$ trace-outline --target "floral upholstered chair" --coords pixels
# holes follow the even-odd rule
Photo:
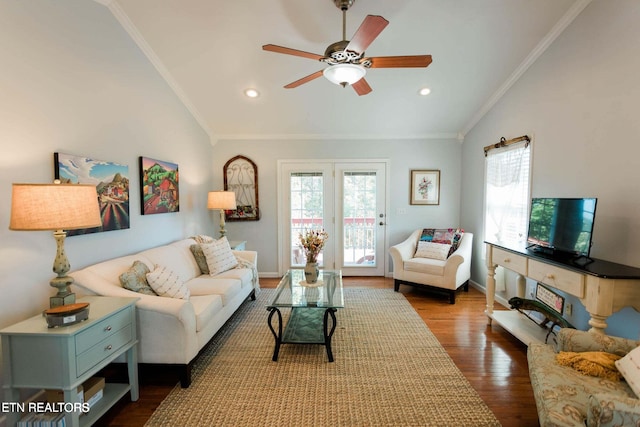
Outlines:
[[[540,425],[544,427],[557,426],[640,426],[640,400],[621,374],[619,381],[583,374],[573,367],[559,364],[557,360],[558,353],[563,352],[583,353],[588,352],[603,352],[623,357],[615,365],[629,358],[628,353],[638,348],[640,342],[598,333],[565,328],[559,331],[555,350],[551,345],[534,343],[529,345],[527,354],[531,381],[536,402]]]

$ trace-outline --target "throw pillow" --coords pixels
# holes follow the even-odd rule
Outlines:
[[[238,262],[231,249],[226,236],[224,236],[212,243],[200,245],[206,258],[207,263],[210,275],[216,275],[228,270],[235,268],[237,266]]]
[[[202,249],[199,244],[190,245],[190,249],[201,272],[201,274],[207,275],[210,273],[208,267],[206,258]]]
[[[439,243],[452,244],[454,235],[456,230],[451,228],[447,229],[424,229],[419,240],[420,241]]]
[[[613,381],[619,381],[622,377],[616,366],[615,362],[622,357],[617,355],[600,351],[578,352],[567,352],[561,351],[556,356],[556,360],[558,364],[571,367],[579,372],[583,374],[607,379]]]
[[[161,266],[156,266],[153,272],[148,273],[146,276],[150,285],[157,294],[164,297],[168,297],[185,299],[189,299],[190,293],[189,289],[184,284],[178,275],[166,268]]]
[[[423,241],[419,241],[415,256],[419,258],[427,258],[439,260],[446,260],[449,255],[449,252],[452,246],[451,244],[436,243]]]
[[[128,270],[120,275],[119,278],[121,285],[126,289],[136,292],[149,295],[157,295],[149,285],[146,276],[150,271],[146,264],[140,261],[136,260]]]
[[[454,234],[451,248],[449,252],[449,256],[458,249],[464,230],[459,228],[454,232]]]
[[[617,368],[636,395],[640,398],[640,347],[637,347],[622,358],[615,362]]]

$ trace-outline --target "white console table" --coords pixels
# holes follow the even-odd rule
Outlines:
[[[640,312],[640,269],[633,267],[596,259],[583,265],[570,256],[541,253],[523,247],[519,248],[506,246],[490,242],[485,242],[487,246],[486,260],[488,271],[486,286],[486,312],[489,326],[494,321],[503,327],[527,345],[531,342],[544,341],[545,331],[516,310],[502,310],[494,311],[495,287],[495,268],[501,266],[518,274],[516,296],[525,298],[525,276],[578,298],[591,316],[589,323],[592,332],[603,333],[607,326],[606,320],[610,315],[629,305]]]

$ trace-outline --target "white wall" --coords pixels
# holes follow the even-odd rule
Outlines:
[[[497,142],[503,135],[507,139],[525,134],[534,135],[532,197],[598,197],[598,203],[591,256],[640,268],[640,193],[637,186],[640,181],[640,124],[639,118],[640,32],[640,3],[636,0],[594,0],[490,112],[475,127],[465,138],[462,156],[462,226],[477,233],[471,279],[485,285],[486,271],[482,257],[483,181],[484,160],[482,147]],[[637,339],[640,331],[640,316],[631,309],[612,316],[608,332]],[[587,313],[580,311],[572,318],[577,327],[586,328]]]
[[[221,141],[214,146],[214,189],[223,189],[223,166],[231,158],[237,155],[243,155],[254,161],[258,166],[259,201],[262,217],[259,221],[226,222],[227,235],[233,240],[247,240],[247,248],[259,251],[258,268],[262,275],[275,275],[278,269],[276,245],[278,236],[276,212],[277,159],[388,159],[390,166],[390,185],[388,223],[389,246],[404,240],[414,229],[428,227],[455,227],[459,226],[460,198],[460,167],[461,145],[458,141],[392,141],[386,140],[366,141]],[[409,182],[411,169],[441,169],[441,197],[439,206],[410,206],[409,201]],[[401,208],[407,211],[403,216],[396,211]],[[216,214],[215,222],[217,227],[218,219]]]
[[[2,149],[0,160],[0,187],[4,200],[0,207],[0,275],[1,279],[0,328],[38,313],[48,307],[48,297],[54,293],[48,282],[54,275],[52,267],[56,246],[51,232],[8,231],[10,208],[11,183],[20,182],[53,182],[53,155],[56,151],[129,165],[130,191],[130,229],[66,238],[66,249],[72,268],[79,268],[99,260],[133,252],[200,232],[210,233],[213,225],[206,207],[206,193],[212,182],[211,166],[212,148],[206,135],[118,23],[106,7],[91,1],[0,1],[0,142]],[[179,163],[181,212],[172,214],[141,216],[140,205],[138,159],[141,155]]]

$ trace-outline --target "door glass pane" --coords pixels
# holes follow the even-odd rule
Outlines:
[[[375,256],[376,232],[376,172],[344,172],[343,177],[343,258],[345,266],[376,266]]]
[[[303,266],[306,262],[306,257],[300,245],[299,235],[310,229],[322,229],[324,224],[323,215],[323,192],[324,178],[321,172],[291,173],[290,177],[291,217],[291,266]],[[323,266],[323,255],[322,251],[318,257],[318,265]]]

